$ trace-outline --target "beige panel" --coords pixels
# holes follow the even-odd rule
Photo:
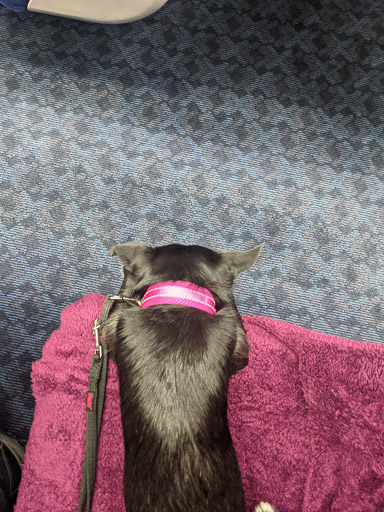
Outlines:
[[[28,10],[31,11],[43,13],[99,23],[109,23],[116,24],[129,22],[140,19],[153,13],[166,3],[167,0],[30,0],[28,4]]]

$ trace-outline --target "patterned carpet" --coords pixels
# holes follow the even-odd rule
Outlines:
[[[257,266],[240,277],[234,293],[241,313],[273,317],[318,331],[369,342],[383,342],[384,321],[384,95],[384,3],[380,0],[291,1],[273,0],[265,3],[240,0],[216,2],[171,0],[151,17],[124,26],[103,26],[29,13],[17,14],[0,7],[0,105],[1,275],[0,320],[1,330],[0,425],[25,440],[34,414],[29,375],[31,362],[40,357],[42,346],[52,330],[58,327],[62,308],[90,292],[116,292],[121,281],[117,262],[107,256],[107,250],[115,244],[135,239],[153,245],[175,242],[200,244],[219,249],[248,249],[264,240],[265,247]]]

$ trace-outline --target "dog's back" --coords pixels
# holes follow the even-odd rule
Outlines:
[[[203,248],[193,249],[193,269],[188,271],[188,259],[182,257],[189,252],[181,248],[179,254],[173,245],[168,260],[169,272],[166,265],[160,266],[155,252],[148,254],[146,264],[142,263],[143,255],[133,257],[130,245],[126,244],[129,255],[120,256],[125,265],[125,277],[121,292],[125,295],[141,298],[148,285],[166,279],[187,279],[200,286],[204,284],[214,295],[219,306],[217,314],[211,315],[200,310],[183,306],[160,305],[146,309],[126,304],[119,304],[112,314],[105,334],[110,341],[112,354],[118,366],[125,451],[124,485],[126,509],[138,512],[152,510],[156,512],[240,512],[245,510],[244,494],[239,470],[227,422],[227,392],[230,375],[245,366],[247,358],[247,342],[240,318],[232,298],[231,286],[219,281],[214,272],[220,273],[220,261],[213,261],[210,269],[205,268],[198,277],[198,266],[208,266]],[[177,262],[184,272],[177,272]]]
[[[234,322],[223,316],[208,316],[200,311],[178,307],[169,308],[165,306],[144,310],[132,308],[119,318],[117,329],[125,335],[117,338],[114,348],[114,355],[119,371],[120,387],[125,447],[125,496],[128,511],[131,502],[135,511],[154,510],[159,512],[184,511],[240,511],[245,509],[241,479],[227,423],[227,394],[230,356],[235,340]]]

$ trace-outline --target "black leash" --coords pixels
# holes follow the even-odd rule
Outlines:
[[[109,314],[111,306],[115,300],[122,300],[128,303],[140,305],[140,300],[123,296],[108,294],[101,314],[99,318],[95,320],[93,331],[95,338],[95,352],[92,359],[91,367],[89,377],[89,385],[86,404],[87,410],[86,440],[85,447],[85,456],[83,466],[81,489],[78,508],[77,512],[83,512],[85,504],[86,506],[86,512],[91,512],[92,503],[95,484],[98,441],[101,426],[106,386],[108,363],[108,351],[106,340],[100,341],[100,332]]]
[[[86,432],[85,455],[83,466],[82,480],[80,497],[79,501],[78,512],[83,512],[86,503],[86,512],[91,512],[92,501],[96,476],[97,451],[98,441],[101,425],[104,402],[107,376],[108,362],[107,346],[105,341],[101,345],[100,338],[100,330],[108,316],[112,303],[115,298],[111,294],[106,297],[104,306],[100,318],[96,319],[93,331],[95,338],[95,352],[92,358],[92,362],[89,377],[89,388],[87,394],[87,421]]]

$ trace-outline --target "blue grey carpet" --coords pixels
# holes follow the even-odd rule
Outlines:
[[[122,26],[102,26],[30,13],[18,14],[0,7],[0,108],[1,274],[0,425],[25,440],[34,414],[29,375],[31,362],[39,358],[44,341],[59,324],[61,309],[89,292],[117,292],[121,280],[117,262],[107,256],[107,250],[115,244],[137,239],[151,245],[175,242],[199,244],[219,249],[248,249],[264,240],[265,248],[257,266],[240,277],[234,293],[241,313],[273,317],[318,331],[369,342],[383,342],[384,318],[384,151],[384,5],[381,0],[293,1],[194,1],[170,0],[161,10],[146,19]]]

